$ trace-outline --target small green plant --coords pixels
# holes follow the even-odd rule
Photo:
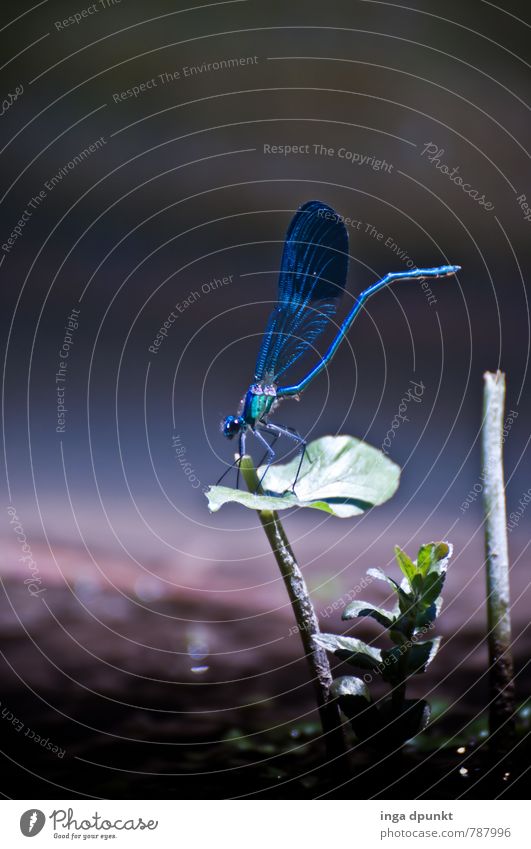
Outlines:
[[[345,755],[345,744],[337,701],[331,694],[332,677],[326,651],[312,639],[320,634],[318,621],[304,579],[277,511],[295,507],[321,511],[340,518],[356,516],[392,497],[399,484],[400,468],[380,451],[351,436],[325,436],[308,445],[299,470],[299,458],[271,467],[268,472],[266,490],[260,485],[265,469],[255,470],[252,459],[245,455],[239,458],[240,470],[248,488],[248,492],[221,486],[210,487],[207,493],[210,511],[215,512],[225,504],[235,502],[257,512],[277,562],[289,596],[314,686],[326,744],[330,759]],[[297,476],[296,494],[289,488]]]
[[[424,672],[437,653],[441,637],[422,639],[433,629],[442,604],[441,594],[452,547],[447,541],[421,545],[416,561],[412,561],[399,547],[395,547],[396,560],[404,577],[400,584],[377,569],[369,569],[367,574],[373,578],[387,582],[396,596],[396,606],[390,611],[363,601],[353,601],[343,610],[342,619],[349,620],[359,617],[370,617],[385,629],[394,645],[387,649],[378,649],[354,637],[320,633],[314,637],[315,644],[334,654],[338,659],[364,671],[363,679],[352,676],[343,676],[335,680],[332,686],[332,694],[338,699],[341,710],[350,720],[354,731],[359,740],[382,749],[393,750],[425,728],[430,718],[430,707],[426,701],[406,699],[406,685],[410,676]],[[367,685],[377,674],[389,685],[392,693],[386,698],[373,702]]]

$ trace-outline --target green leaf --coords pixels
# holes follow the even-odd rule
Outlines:
[[[297,485],[295,494],[289,491],[295,478],[299,462],[298,456],[286,464],[271,465],[264,482],[266,490],[264,495],[257,495],[227,487],[217,486],[210,487],[206,494],[211,512],[216,512],[224,503],[235,502],[254,510],[280,510],[296,507],[307,507],[320,510],[342,518],[352,517],[383,503],[394,495],[398,486],[400,474],[400,468],[382,452],[351,436],[324,436],[308,445]],[[259,479],[266,469],[262,466],[258,471]]]
[[[352,676],[343,676],[333,681],[330,692],[331,696],[338,699],[340,708],[345,715],[351,720],[366,712],[371,702],[371,697],[367,685],[359,678]]]
[[[441,638],[437,637],[432,640],[423,642],[416,642],[410,645],[408,652],[407,665],[407,674],[419,673],[423,673],[436,655],[439,647]],[[405,647],[396,646],[390,649],[382,651],[382,660],[384,664],[384,669],[381,676],[388,682],[393,682],[398,673],[400,659],[405,653]]]
[[[422,595],[424,584],[424,580],[422,575],[417,573],[413,578],[412,583],[411,581],[411,586],[414,592],[417,597]]]
[[[399,546],[395,545],[394,549],[397,562],[403,574],[407,579],[412,586],[413,584],[413,580],[417,574],[417,570],[415,565],[408,556]]]
[[[422,595],[419,600],[419,602],[424,608],[428,608],[434,603],[441,593],[445,579],[445,574],[443,573],[440,575],[434,572],[430,572],[426,577]]]
[[[401,713],[397,715],[391,699],[385,699],[378,703],[380,731],[373,738],[368,740],[368,745],[381,751],[395,752],[398,747],[424,730],[430,720],[430,706],[425,700],[405,700]],[[358,720],[353,720],[352,725],[357,734],[357,729],[354,723],[361,724]]]
[[[408,672],[419,674],[425,672],[427,668],[437,654],[441,641],[441,637],[437,637],[432,640],[423,642],[415,642],[412,647],[408,659]]]
[[[374,578],[385,582],[391,585],[394,590],[397,586],[396,581],[388,577],[382,570],[377,567],[372,567],[367,570],[367,575]]]
[[[339,678],[336,678],[330,689],[331,694],[335,697],[342,696],[360,696],[370,703],[371,697],[367,685],[361,678],[357,678],[353,675],[343,675]]]
[[[421,628],[429,626],[439,615],[442,605],[442,598],[439,596],[429,607],[425,608],[418,613],[415,620],[415,631]]]
[[[421,546],[418,553],[417,560],[417,567],[424,577],[429,573],[434,572],[440,575],[447,570],[448,561],[452,554],[453,549],[452,545],[446,542],[433,542]]]
[[[342,616],[342,620],[348,620],[359,617],[368,617],[372,618],[384,627],[389,628],[393,626],[394,618],[392,612],[363,601],[353,601],[347,605],[343,611]]]
[[[361,679],[354,676],[342,676],[334,680],[330,690],[332,697],[342,697],[346,696],[358,698],[362,698],[367,702],[371,702],[371,697],[367,686]]]
[[[432,553],[434,545],[433,543],[422,545],[418,552],[417,561],[417,567],[423,576],[426,576],[430,568],[432,561]]]
[[[341,660],[345,661],[352,665],[365,669],[374,670],[381,661],[382,657],[381,651],[366,644],[361,640],[350,637],[323,633],[318,635],[314,636],[313,640],[316,645],[332,653]]]
[[[436,542],[432,558],[432,565],[430,571],[436,571],[440,574],[447,569],[449,559],[452,555],[453,551],[453,545],[446,542]]]
[[[367,570],[367,575],[376,579],[381,580],[389,584],[397,595],[398,599],[400,612],[405,613],[412,610],[413,600],[404,589],[393,579],[386,575],[381,569],[373,567]]]

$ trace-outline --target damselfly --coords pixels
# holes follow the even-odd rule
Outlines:
[[[242,400],[237,414],[227,416],[222,423],[222,432],[228,439],[239,438],[239,452],[235,461],[220,478],[219,484],[233,465],[238,464],[245,451],[247,433],[252,433],[265,448],[266,467],[261,479],[261,484],[275,456],[273,446],[280,436],[285,436],[296,443],[300,454],[297,472],[291,490],[295,490],[305,453],[306,441],[292,428],[270,422],[269,417],[283,398],[297,398],[328,365],[368,298],[395,280],[446,276],[455,274],[461,266],[451,265],[389,273],[358,296],[325,354],[315,366],[298,382],[284,384],[284,375],[297,360],[314,347],[315,340],[333,320],[346,284],[348,265],[348,235],[342,219],[330,206],[318,201],[309,201],[298,209],[287,231],[280,270],[278,300],[270,316],[256,362],[254,383],[249,387]],[[274,438],[269,444],[265,437],[266,433]]]

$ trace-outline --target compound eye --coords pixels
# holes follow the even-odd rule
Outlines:
[[[240,428],[240,424],[237,418],[233,417],[227,417],[224,424],[224,431],[225,435],[231,438],[239,432]]]

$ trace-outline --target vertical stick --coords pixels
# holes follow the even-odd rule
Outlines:
[[[486,541],[486,566],[490,695],[491,700],[489,722],[491,736],[495,734],[495,745],[500,753],[507,752],[511,747],[515,724],[514,686],[511,641],[509,570],[502,438],[505,392],[505,374],[499,371],[484,374],[484,401],[482,435],[482,451],[484,482],[485,533]]]
[[[324,734],[327,753],[330,758],[344,757],[346,748],[337,701],[330,700],[330,689],[332,682],[332,676],[326,650],[314,646],[313,637],[320,633],[318,622],[306,584],[277,513],[269,510],[260,510],[258,514],[278,565],[288,593],[311,675]],[[243,456],[240,463],[240,469],[250,492],[262,492],[252,460],[249,456]]]

